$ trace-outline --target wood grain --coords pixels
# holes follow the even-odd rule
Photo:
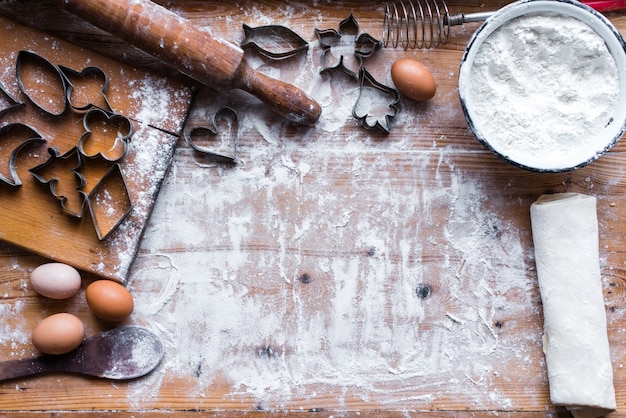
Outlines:
[[[23,185],[12,186],[3,182],[0,186],[1,207],[5,215],[0,225],[0,234],[4,240],[54,260],[70,264],[83,271],[118,281],[125,280],[153,203],[167,166],[168,154],[172,154],[178,137],[166,132],[175,132],[182,123],[192,92],[182,84],[160,84],[172,105],[168,117],[157,121],[147,120],[142,101],[147,98],[138,93],[154,75],[128,67],[120,67],[119,63],[14,23],[3,18],[2,23],[7,29],[2,44],[2,62],[5,68],[1,82],[12,96],[25,105],[2,112],[0,126],[23,125],[35,130],[46,142],[21,152],[16,161],[16,170]],[[125,117],[125,132],[131,132],[136,139],[126,156],[126,150],[114,151],[99,162],[97,150],[97,138],[106,136],[106,130],[119,129],[105,117],[98,124],[93,117],[91,127],[84,120],[87,111],[65,110],[65,106],[45,112],[32,103],[38,102],[63,104],[66,91],[58,74],[41,74],[35,70],[42,67],[39,62],[28,62],[31,56],[47,61],[49,70],[54,66],[64,66],[78,73],[95,66],[102,72],[103,79],[92,79],[96,88],[85,88],[75,81],[69,101],[78,107],[83,107],[75,95],[95,93],[98,105]],[[82,187],[75,174],[69,171],[64,175],[58,170],[50,169],[38,180],[28,171],[48,162],[48,149],[54,149],[57,156],[66,156],[81,143],[85,144],[85,152],[92,157],[84,161],[85,196],[98,184],[114,161],[120,160],[122,176],[126,170],[127,183],[114,187],[115,181],[101,191],[111,193],[111,201],[120,203],[109,207],[119,213],[118,220],[109,222],[105,209],[94,207],[93,221],[77,190]],[[100,239],[107,233],[98,235],[96,227],[113,230],[126,211],[132,211],[122,226],[125,232],[115,231],[105,240]],[[151,161],[153,166],[146,175],[133,168]],[[78,166],[77,158],[68,156],[64,164],[69,170]],[[7,166],[12,148],[7,145],[1,155]],[[166,164],[161,175],[155,174],[160,164]],[[161,156],[155,151],[160,148],[170,151]],[[26,97],[29,88],[40,91]],[[141,148],[142,141],[155,141]],[[18,81],[22,83],[22,89],[17,89]],[[26,140],[17,134],[15,139]],[[89,129],[90,137],[83,137]],[[133,209],[133,202],[141,203]],[[95,194],[92,202],[99,199]]]
[[[60,412],[71,415],[263,417],[292,415],[309,417],[354,416],[520,417],[569,416],[563,409],[551,405],[541,343],[543,321],[532,250],[528,207],[540,194],[570,191],[592,194],[598,198],[602,272],[618,411],[610,416],[626,416],[626,384],[623,322],[626,314],[625,175],[626,150],[623,142],[595,163],[570,173],[544,174],[517,169],[492,155],[471,135],[460,108],[456,87],[460,57],[477,24],[455,28],[450,42],[436,50],[381,49],[365,63],[375,78],[389,83],[389,64],[399,57],[413,57],[425,63],[437,79],[438,93],[428,104],[403,99],[389,135],[363,129],[343,108],[355,92],[355,81],[340,73],[317,78],[320,48],[315,42],[314,29],[335,28],[352,12],[363,31],[380,36],[383,2],[266,2],[163,1],[159,3],[211,31],[211,35],[235,42],[242,40],[241,25],[285,24],[312,42],[308,55],[276,64],[248,54],[252,66],[324,98],[319,126],[306,129],[288,124],[247,93],[226,94],[204,88],[125,43],[72,16],[52,2],[6,2],[0,8],[5,15],[134,66],[148,68],[199,89],[186,127],[209,125],[216,110],[225,105],[237,110],[239,122],[238,166],[221,165],[193,150],[182,137],[177,140],[173,161],[129,275],[128,286],[136,300],[137,310],[127,322],[146,325],[163,337],[167,350],[164,362],[155,373],[133,382],[110,382],[63,374],[0,383],[0,412],[7,416],[51,417]],[[28,286],[28,274],[43,258],[3,243],[0,253],[0,315],[11,342],[0,335],[0,360],[36,354],[27,337],[38,321],[52,312],[68,311],[84,319],[88,335],[111,326],[94,318],[81,296],[64,302],[41,299]],[[492,11],[508,2],[490,1],[470,5],[450,0],[451,11]],[[607,15],[621,31],[626,30],[626,15],[618,11]]]

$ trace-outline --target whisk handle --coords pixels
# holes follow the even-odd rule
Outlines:
[[[484,21],[495,13],[493,12],[479,12],[477,13],[472,13],[466,14],[460,13],[452,15],[446,15],[444,19],[444,23],[453,26],[462,25],[463,23],[474,22],[480,22]]]

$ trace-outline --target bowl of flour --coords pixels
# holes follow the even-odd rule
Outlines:
[[[618,142],[626,129],[626,56],[624,40],[615,28],[604,16],[585,5],[573,0],[521,0],[504,7],[489,17],[473,35],[463,55],[459,76],[459,93],[464,114],[470,129],[481,143],[502,159],[521,168],[541,172],[561,172],[580,168],[598,159]]]

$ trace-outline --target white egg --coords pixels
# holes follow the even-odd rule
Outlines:
[[[48,263],[39,266],[32,271],[30,275],[31,285],[36,292],[43,296],[54,299],[65,299],[70,297],[77,293],[81,286],[81,277],[78,271],[74,268],[68,265],[61,263]]]

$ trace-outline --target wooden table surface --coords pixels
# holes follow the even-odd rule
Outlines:
[[[560,416],[568,413],[550,404],[545,362],[542,351],[542,310],[535,269],[528,207],[540,194],[567,191],[591,194],[598,199],[601,267],[618,409],[612,416],[626,416],[626,335],[623,330],[626,311],[626,171],[626,146],[623,142],[598,161],[577,171],[542,175],[510,166],[483,148],[468,130],[459,102],[457,83],[461,53],[478,24],[455,27],[449,43],[437,49],[411,50],[384,48],[364,60],[364,66],[380,82],[391,86],[390,63],[401,57],[414,57],[431,69],[439,87],[435,98],[424,104],[402,98],[389,135],[362,127],[350,113],[359,93],[359,82],[342,72],[321,75],[321,51],[313,29],[339,29],[339,22],[353,14],[363,32],[381,38],[383,2],[300,1],[219,2],[183,0],[159,2],[219,37],[238,43],[244,38],[242,26],[285,25],[311,43],[306,54],[275,62],[249,52],[248,62],[259,71],[295,84],[313,96],[324,108],[319,122],[312,128],[295,127],[270,113],[258,100],[244,93],[223,94],[200,89],[189,123],[208,126],[216,108],[230,106],[238,113],[239,165],[220,164],[196,152],[181,138],[126,284],[135,299],[135,312],[125,323],[146,326],[162,338],[167,353],[153,374],[125,383],[58,373],[0,383],[0,416],[56,416],[60,411],[96,415],[259,416],[297,412],[304,416],[412,416],[431,411],[433,416]],[[113,325],[95,320],[84,302],[84,288],[93,278],[85,274],[82,292],[69,301],[51,301],[36,295],[29,284],[29,271],[47,260],[4,244],[0,254],[0,361],[37,355],[29,340],[32,329],[44,316],[61,311],[72,312],[85,321],[88,336]],[[128,63],[179,79],[177,73],[62,10],[53,2],[2,2],[0,9],[6,17]],[[450,1],[452,12],[492,11],[508,2],[487,0],[476,6]],[[626,30],[626,11],[606,14],[624,34]]]

